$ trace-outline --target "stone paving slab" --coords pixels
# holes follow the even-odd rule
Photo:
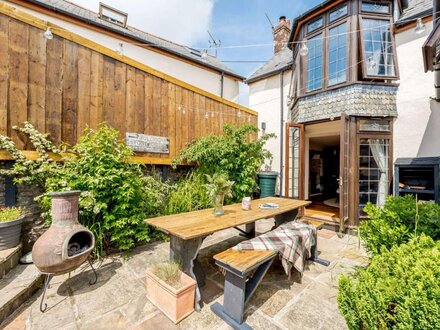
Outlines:
[[[20,309],[5,325],[7,330],[26,329],[154,329],[168,330],[181,329],[226,330],[231,328],[210,311],[210,305],[216,302],[223,303],[223,290],[224,278],[212,259],[213,255],[236,244],[244,239],[236,230],[230,229],[215,234],[204,241],[199,258],[207,273],[206,284],[202,289],[203,306],[201,312],[195,312],[177,325],[170,321],[146,298],[145,277],[145,270],[154,263],[167,260],[169,256],[169,242],[163,242],[148,244],[137,248],[127,256],[123,255],[115,255],[100,264],[94,264],[98,269],[98,282],[91,286],[87,283],[92,277],[91,271],[85,266],[73,273],[70,279],[66,275],[55,277],[47,295],[48,310],[43,315],[39,310],[39,301],[41,290]],[[334,232],[324,229],[318,232],[318,245],[321,256],[328,258],[331,262],[329,268],[309,262],[302,277],[297,273],[292,273],[292,281],[288,280],[280,263],[275,262],[252,298],[245,313],[248,323],[255,329],[346,329],[345,322],[339,312],[336,301],[338,276],[343,273],[351,273],[357,267],[365,263],[367,259],[362,247],[358,246],[356,237],[338,237]],[[257,223],[257,232],[262,232],[271,228],[274,221],[266,220]]]
[[[1,279],[18,264],[19,260],[21,256],[22,247],[21,244],[13,248],[2,250],[0,250],[0,279]]]

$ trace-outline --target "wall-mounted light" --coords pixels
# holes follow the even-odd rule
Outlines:
[[[423,23],[421,18],[418,18],[416,22],[416,26],[415,31],[416,34],[423,34],[421,33],[425,32],[426,28],[425,24]]]
[[[261,122],[261,130],[264,131],[266,130],[266,122]]]
[[[121,43],[119,43],[117,48],[116,51],[119,55],[123,56],[124,54],[123,44]]]
[[[48,26],[46,30],[43,34],[45,38],[49,40],[53,39],[53,35],[51,31],[51,28],[49,27]]]
[[[299,52],[301,56],[307,56],[309,51],[307,44],[307,39],[304,39],[303,41]]]

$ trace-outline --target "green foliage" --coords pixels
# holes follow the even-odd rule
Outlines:
[[[10,207],[6,208],[0,209],[0,223],[3,222],[7,222],[15,220],[22,216],[24,214],[24,210],[22,208],[16,207]]]
[[[360,227],[360,233],[365,242],[367,250],[373,255],[378,254],[383,246],[387,248],[407,242],[414,234],[423,233],[431,237],[436,240],[440,239],[440,206],[433,203],[417,203],[415,199],[412,195],[403,196],[388,197],[383,208],[379,208],[370,203],[366,206],[364,210],[368,215],[370,219],[363,221]]]
[[[236,128],[230,125],[223,125],[223,135],[216,135],[212,134],[202,137],[190,144],[187,148],[182,151],[174,161],[174,165],[185,161],[191,163],[196,163],[198,173],[212,175],[216,173],[222,173],[235,183],[232,189],[233,198],[228,201],[236,202],[240,201],[243,197],[251,195],[257,186],[256,178],[260,167],[262,166],[265,160],[271,157],[271,153],[263,148],[266,141],[275,135],[269,134],[264,135],[258,139],[250,139],[250,135],[258,133],[258,128],[252,125],[248,125]]]
[[[143,175],[140,165],[127,162],[128,157],[132,156],[132,151],[119,139],[117,131],[105,125],[101,125],[98,131],[86,130],[79,143],[73,147],[67,149],[62,162],[55,162],[50,160],[49,151],[59,152],[58,148],[54,147],[47,137],[34,129],[31,124],[25,123],[24,128],[17,128],[23,133],[27,134],[41,157],[35,162],[27,160],[8,137],[0,136],[0,147],[7,148],[17,161],[11,171],[2,171],[2,174],[16,175],[16,182],[37,183],[44,188],[45,193],[36,199],[40,204],[43,210],[43,215],[49,222],[51,205],[50,192],[68,190],[81,190],[79,217],[81,223],[87,227],[94,233],[96,240],[95,254],[99,257],[104,249],[112,246],[124,251],[131,248],[140,242],[148,241],[157,234],[143,222],[145,218],[162,214],[165,186],[155,178]]]
[[[166,215],[175,214],[209,208],[212,202],[207,193],[202,176],[191,171],[186,177],[180,180],[169,188],[165,204],[165,209],[164,211]]]
[[[354,277],[342,275],[339,281],[338,306],[350,329],[438,329],[440,322],[440,241],[436,242],[423,234],[412,239],[407,243],[388,250],[383,246],[381,255],[375,256],[367,269],[358,270]]]
[[[221,173],[216,173],[212,176],[206,174],[207,182],[205,186],[209,195],[211,199],[213,199],[218,195],[227,195],[232,198],[231,192],[234,182],[228,180],[227,176]]]

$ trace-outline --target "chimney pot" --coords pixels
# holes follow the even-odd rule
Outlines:
[[[287,19],[286,16],[280,16],[278,25],[274,28],[273,32],[274,40],[274,51],[275,55],[277,53],[287,46],[288,39],[291,31],[290,24],[290,20]]]

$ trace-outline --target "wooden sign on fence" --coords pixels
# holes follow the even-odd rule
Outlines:
[[[127,146],[131,148],[134,151],[139,152],[162,153],[169,153],[169,138],[165,137],[148,135],[136,133],[132,133],[126,132],[126,142]]]

